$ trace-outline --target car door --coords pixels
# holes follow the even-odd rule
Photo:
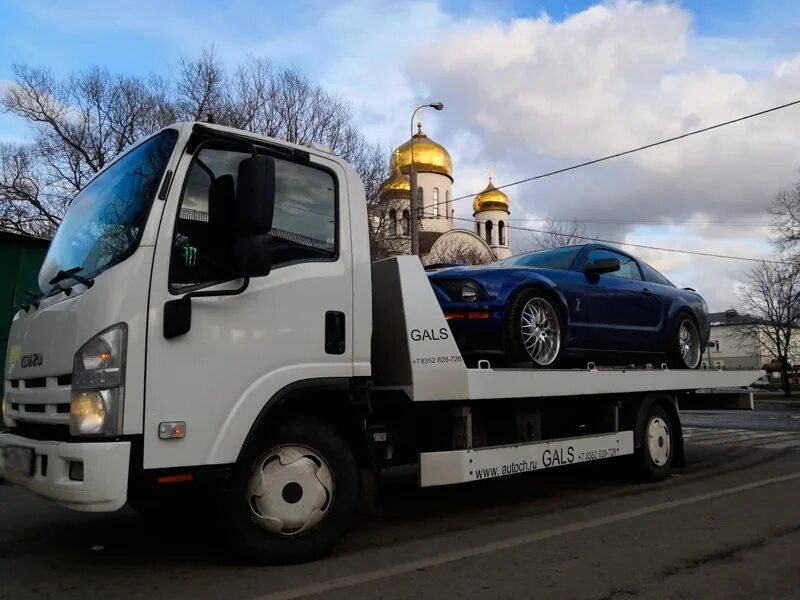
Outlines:
[[[620,267],[618,271],[596,275],[585,274],[587,309],[588,338],[592,348],[613,351],[648,351],[656,349],[657,343],[656,335],[659,327],[662,299],[651,284],[644,281],[637,261],[631,257],[611,249],[593,248],[587,255],[586,262],[607,258],[619,259]]]
[[[184,182],[182,190],[171,191],[163,216],[152,272],[148,326],[144,461],[145,468],[233,462],[239,450],[234,440],[242,441],[264,405],[280,390],[303,381],[352,377],[352,254],[348,232],[349,203],[339,200],[339,188],[346,186],[346,175],[337,163],[314,155],[307,161],[275,157],[275,209],[272,230],[272,270],[267,276],[251,278],[245,293],[230,296],[196,297],[191,299],[191,330],[177,338],[164,338],[164,304],[194,290],[236,289],[242,282],[225,276],[225,261],[220,238],[235,194],[234,184],[239,164],[252,150],[231,149],[229,144],[208,142],[183,159],[175,180]],[[184,440],[161,440],[158,435],[160,422],[186,422]]]

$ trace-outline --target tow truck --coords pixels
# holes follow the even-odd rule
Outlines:
[[[80,511],[115,511],[124,506],[158,508],[176,501],[212,512],[235,547],[250,561],[275,564],[308,561],[326,555],[353,524],[362,492],[388,467],[417,464],[420,486],[452,485],[603,459],[623,460],[641,480],[660,481],[685,460],[679,406],[705,389],[745,387],[762,375],[756,371],[585,368],[564,370],[496,368],[486,361],[467,367],[417,256],[401,256],[372,263],[364,188],[353,168],[335,154],[209,123],[178,123],[134,145],[105,168],[73,200],[53,240],[39,276],[39,290],[14,317],[9,339],[3,417],[7,430],[0,434],[0,475],[56,503]]]

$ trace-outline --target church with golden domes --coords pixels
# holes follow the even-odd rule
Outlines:
[[[398,147],[391,156],[389,177],[382,183],[379,192],[383,214],[370,214],[373,227],[380,230],[379,234],[393,254],[410,254],[410,200],[411,192],[409,175],[411,168],[413,143],[413,158],[417,173],[417,203],[420,213],[420,258],[424,264],[455,262],[486,263],[511,256],[508,221],[510,214],[510,202],[508,196],[493,185],[491,174],[486,188],[473,199],[474,230],[455,227],[454,210],[451,205],[452,185],[454,181],[452,160],[447,150],[424,133],[419,122],[418,130],[413,137]]]

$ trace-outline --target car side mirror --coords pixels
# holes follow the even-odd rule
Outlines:
[[[615,272],[620,270],[621,265],[619,260],[615,258],[601,258],[589,262],[585,265],[584,270],[585,273],[591,275],[599,275],[605,273]]]

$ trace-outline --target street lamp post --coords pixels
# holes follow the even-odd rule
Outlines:
[[[410,127],[411,137],[411,160],[409,176],[410,182],[410,221],[409,225],[411,241],[411,254],[419,256],[419,208],[417,205],[417,175],[414,157],[414,147],[415,143],[414,124],[415,118],[418,112],[422,109],[428,107],[441,111],[444,107],[443,103],[439,102],[436,102],[418,106],[412,114]]]

